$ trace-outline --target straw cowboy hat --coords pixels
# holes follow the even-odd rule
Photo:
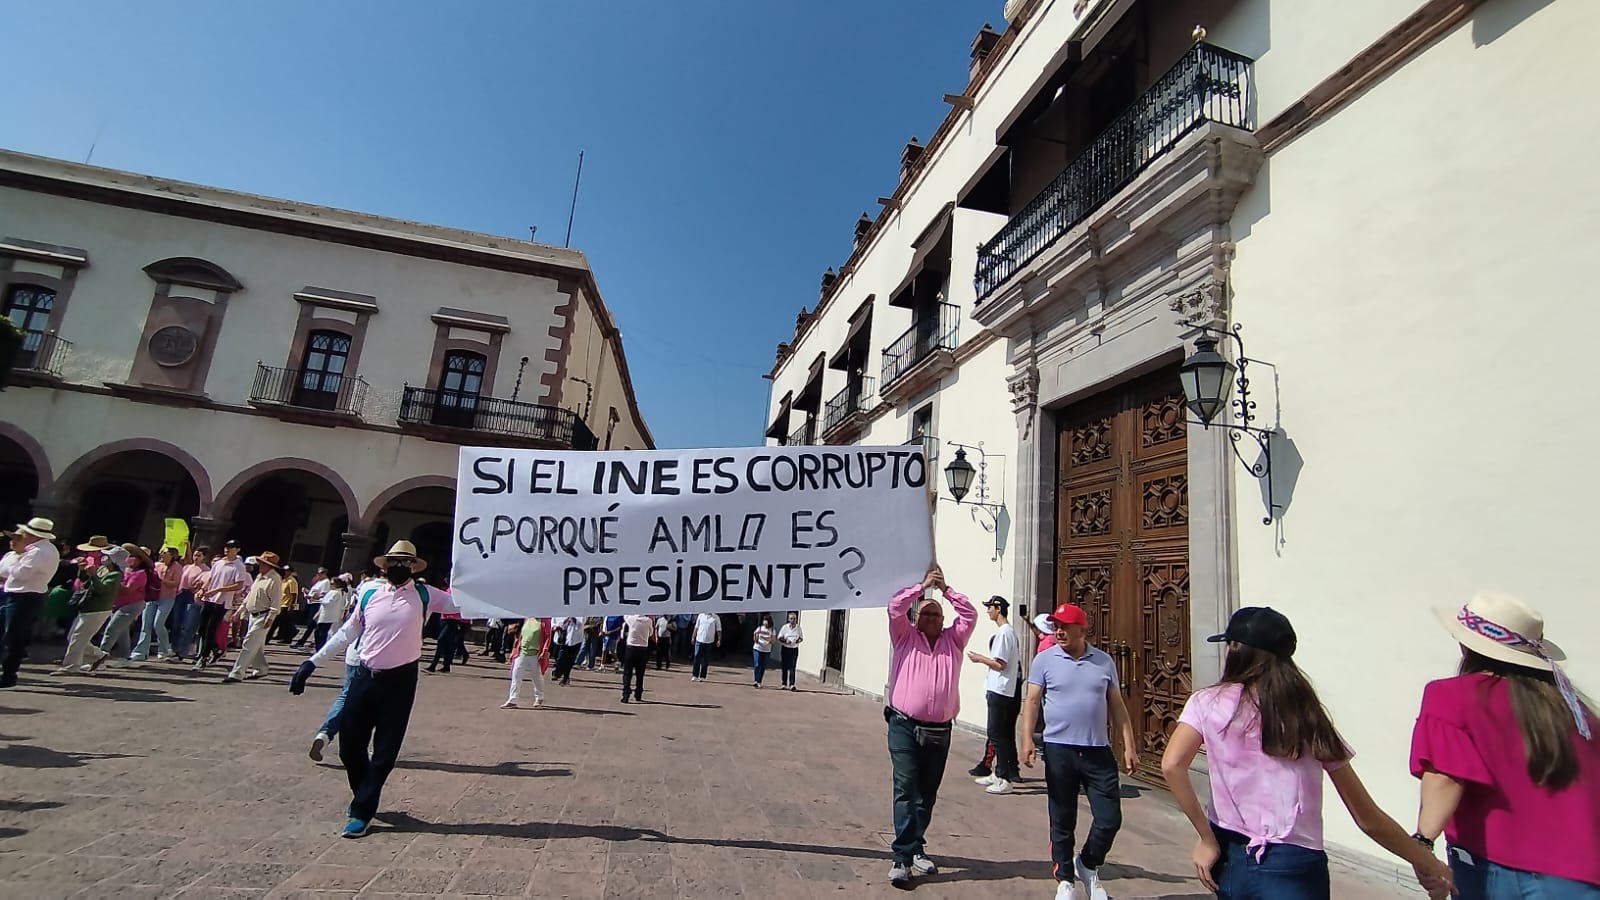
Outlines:
[[[271,568],[280,571],[284,568],[280,561],[279,555],[272,551],[264,551],[253,558],[258,565]]]
[[[125,543],[120,546],[127,553],[129,557],[141,561],[144,567],[148,570],[152,565],[152,560],[148,553],[142,548],[132,543]]]
[[[416,556],[416,547],[409,541],[401,540],[395,542],[386,554],[373,558],[373,565],[380,569],[387,568],[390,560],[408,561],[413,573],[420,572],[426,568],[428,562]]]
[[[97,552],[107,550],[111,545],[106,535],[94,535],[86,543],[78,545],[76,549],[85,552]]]
[[[1489,658],[1540,671],[1552,671],[1555,663],[1565,661],[1567,656],[1555,643],[1544,638],[1544,621],[1538,611],[1517,597],[1497,592],[1479,592],[1461,608],[1437,607],[1433,610],[1443,626],[1462,646]]]
[[[48,541],[54,541],[57,536],[53,533],[54,525],[52,520],[46,518],[36,517],[23,524],[19,524],[15,527],[14,532],[28,535]]]

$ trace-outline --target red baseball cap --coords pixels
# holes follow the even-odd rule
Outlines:
[[[1086,614],[1082,608],[1072,604],[1060,604],[1048,618],[1053,622],[1070,625],[1078,625],[1087,628],[1089,623]]]

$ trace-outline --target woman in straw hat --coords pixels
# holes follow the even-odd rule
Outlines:
[[[142,619],[147,600],[148,581],[156,575],[150,557],[141,547],[131,543],[124,543],[121,548],[127,553],[127,561],[111,618],[107,623],[99,647],[99,651],[90,665],[90,672],[107,662],[111,667],[123,667],[129,664],[126,654],[132,649],[131,626]]]
[[[128,552],[120,547],[112,546],[95,552],[99,562],[91,569],[86,563],[79,581],[82,593],[77,615],[71,627],[65,654],[60,667],[48,674],[55,676],[61,676],[89,670],[91,666],[84,664],[84,656],[92,645],[92,637],[112,614],[112,609],[122,585],[123,570],[128,561]]]
[[[1484,592],[1459,608],[1441,608],[1434,611],[1461,649],[1459,675],[1427,684],[1413,735],[1410,770],[1422,780],[1417,840],[1431,846],[1442,832],[1447,838],[1447,853],[1461,898],[1486,898],[1600,898],[1600,731],[1595,705],[1574,688],[1559,664],[1567,658],[1558,646],[1544,637],[1544,622],[1538,611],[1514,596]]]
[[[1376,805],[1349,763],[1353,756],[1309,680],[1292,660],[1298,641],[1289,619],[1271,608],[1253,607],[1235,611],[1224,632],[1207,640],[1228,643],[1222,678],[1217,684],[1196,692],[1188,699],[1162,759],[1162,770],[1172,794],[1200,837],[1192,857],[1198,879],[1221,898],[1270,898],[1288,900],[1327,900],[1331,891],[1328,859],[1322,843],[1322,801],[1324,772],[1361,830],[1389,852],[1411,864],[1420,882],[1436,899],[1450,893],[1450,869]],[[1190,766],[1203,744],[1206,749],[1211,798],[1210,810],[1203,809],[1189,780]]]

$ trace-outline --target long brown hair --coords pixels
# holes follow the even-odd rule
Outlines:
[[[1492,677],[1486,688],[1496,681],[1505,683],[1509,703],[1521,733],[1528,774],[1535,784],[1550,790],[1562,790],[1577,780],[1580,772],[1572,737],[1577,727],[1572,713],[1556,686],[1554,674],[1492,659],[1463,647],[1459,674],[1483,674]],[[1580,695],[1579,703],[1590,718],[1599,718],[1591,701]]]
[[[1291,659],[1245,645],[1233,644],[1228,651],[1220,684],[1239,684],[1243,690],[1243,697],[1253,704],[1258,714],[1263,752],[1275,758],[1298,760],[1308,753],[1315,759],[1323,763],[1347,760],[1352,755],[1309,680]]]

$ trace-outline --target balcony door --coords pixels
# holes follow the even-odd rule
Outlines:
[[[476,423],[487,360],[484,355],[468,351],[451,351],[446,356],[437,391],[437,399],[434,407],[433,422],[439,425],[471,429]]]
[[[339,402],[345,383],[346,367],[353,340],[349,335],[333,331],[314,331],[309,336],[291,400],[292,405],[327,410],[339,409]]]
[[[56,296],[54,290],[34,285],[15,285],[8,292],[5,305],[5,315],[23,334],[23,342],[14,365],[19,369],[33,368],[35,357],[41,349]]]

